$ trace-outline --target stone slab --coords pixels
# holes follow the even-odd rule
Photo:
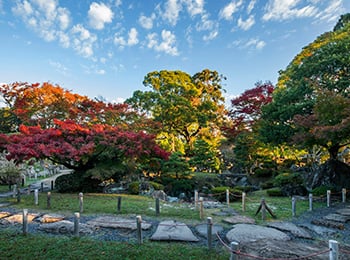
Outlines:
[[[309,232],[308,232],[303,228],[298,226],[293,223],[289,222],[272,222],[267,225],[269,227],[271,227],[277,229],[281,231],[287,231],[289,232],[296,237],[310,239],[312,239],[312,237]]]
[[[348,216],[339,214],[331,213],[333,214],[329,214],[323,217],[323,219],[330,220],[330,221],[334,221],[338,222],[345,223],[350,220],[350,215]]]
[[[231,242],[235,241],[241,243],[245,243],[252,242],[263,239],[268,239],[275,240],[286,241],[290,240],[290,237],[286,234],[276,229],[257,225],[247,224],[237,224],[226,234],[226,238]]]
[[[137,226],[136,219],[129,219],[111,216],[101,216],[86,222],[89,225],[107,228],[126,229],[136,230]],[[152,224],[142,221],[141,226],[142,230],[147,230],[151,228]]]
[[[346,216],[350,216],[350,208],[343,208],[345,209],[340,209],[336,211],[336,213]]]
[[[171,220],[168,220],[160,222],[155,232],[150,239],[152,240],[156,240],[161,241],[161,240],[168,241],[181,241],[194,242],[198,242],[199,240],[193,233],[189,227],[185,224],[180,222],[178,222]]]
[[[40,230],[48,233],[59,234],[74,234],[74,223],[70,221],[66,220],[62,220],[62,221],[50,223],[40,224],[38,228]],[[79,233],[82,234],[89,234],[93,233],[93,229],[89,226],[85,224],[79,224]]]
[[[11,215],[11,213],[7,212],[0,212],[0,219],[7,217]]]
[[[237,215],[235,216],[229,217],[222,220],[223,222],[231,224],[255,224],[255,220],[252,218],[245,216]]]
[[[63,215],[53,214],[44,214],[44,215],[38,218],[38,222],[39,221],[42,223],[51,223],[60,221],[64,220],[65,217]]]
[[[23,222],[23,213],[17,213],[4,218],[1,220],[4,220],[8,222],[13,224],[18,223],[22,224]],[[29,213],[27,217],[28,223],[31,223],[37,216],[38,218],[38,214],[33,214]]]

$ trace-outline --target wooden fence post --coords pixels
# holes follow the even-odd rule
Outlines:
[[[238,260],[239,258],[237,254],[235,253],[238,252],[239,248],[239,243],[234,241],[235,242],[231,242],[230,244],[231,252],[230,256],[230,260]]]
[[[41,187],[40,191],[43,192],[44,192],[44,184],[45,183],[41,182]]]
[[[20,203],[21,201],[21,191],[19,186],[17,189],[17,195],[16,193],[17,199],[17,203]]]
[[[265,200],[263,197],[261,200],[261,209],[262,217],[262,221],[265,221],[266,219],[266,205]]]
[[[329,256],[329,260],[338,260],[339,258],[339,245],[337,241],[333,240],[329,240],[329,250],[330,248]]]
[[[292,200],[292,216],[295,217],[296,215],[296,199],[293,195]]]
[[[17,186],[15,183],[13,186],[13,198],[16,198]]]
[[[311,192],[309,195],[309,211],[312,211],[313,209],[313,195]]]
[[[226,189],[226,199],[227,207],[229,207],[230,201],[230,194],[229,189]]]
[[[22,230],[24,235],[27,235],[28,231],[28,211],[27,209],[23,209],[23,217],[22,222],[23,226]]]
[[[79,212],[82,213],[83,213],[83,194],[81,191],[79,194]]]
[[[54,190],[54,181],[52,179],[51,184],[51,190]]]
[[[330,202],[331,190],[327,190],[327,207],[330,207]]]
[[[212,219],[213,218],[209,217],[207,219],[207,245],[209,250],[211,250],[212,246],[212,228],[213,222],[212,224]]]
[[[343,188],[342,191],[342,203],[346,203],[346,195],[347,191],[346,188]]]
[[[142,234],[142,219],[140,215],[136,216],[137,232],[137,240],[139,245],[141,245],[143,243]]]
[[[34,195],[35,205],[38,205],[38,192],[39,194],[38,189],[35,189],[34,191]]]
[[[246,210],[246,201],[245,203],[246,199],[246,193],[244,192],[242,192],[242,212],[245,212]]]
[[[51,207],[51,192],[47,192],[47,208],[50,209]]]
[[[155,202],[156,206],[156,216],[159,216],[160,212],[160,202],[159,198],[156,198]]]
[[[79,226],[80,213],[79,212],[75,212],[77,213],[74,213],[74,234],[75,236],[79,236],[80,229]]]
[[[198,192],[196,189],[194,192],[195,207],[196,210],[198,207]]]
[[[119,196],[117,198],[117,212],[120,213],[121,211],[121,202],[122,198],[123,197]]]
[[[204,212],[203,205],[203,198],[201,197],[199,198],[200,210],[200,219],[203,219]]]

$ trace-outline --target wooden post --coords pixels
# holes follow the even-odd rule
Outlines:
[[[51,190],[54,190],[54,181],[52,179],[51,184]]]
[[[121,211],[121,202],[122,198],[123,197],[119,196],[117,198],[117,212],[120,213]]]
[[[35,205],[38,205],[38,189],[35,189],[34,191],[34,195]]]
[[[15,183],[13,186],[13,198],[16,198],[17,186]]]
[[[139,245],[141,245],[143,243],[142,232],[142,219],[140,215],[136,216],[137,232],[137,240]]]
[[[82,213],[83,213],[83,194],[81,191],[79,194],[79,212]]]
[[[327,190],[327,207],[330,207],[330,201],[331,191],[329,190]]]
[[[343,188],[342,191],[342,203],[346,203],[346,195],[347,191],[346,188]]]
[[[199,191],[195,190],[194,195],[195,205],[195,209],[199,208],[198,207],[198,192]]]
[[[156,204],[156,216],[159,216],[160,212],[160,202],[159,198],[156,198],[155,202]]]
[[[47,192],[47,208],[50,209],[51,207],[51,192]]]
[[[296,215],[296,199],[293,195],[292,200],[292,216],[295,217]]]
[[[201,197],[199,198],[200,210],[200,219],[203,219],[204,212],[203,205],[203,198]]]
[[[230,194],[229,189],[226,189],[226,199],[227,207],[229,207],[230,201],[230,196],[229,198]]]
[[[44,192],[44,184],[45,183],[41,182],[41,192]]]
[[[75,236],[79,236],[80,229],[79,224],[80,214],[81,213],[77,212],[75,213],[74,214],[74,234]]]
[[[266,219],[266,205],[265,200],[263,197],[261,200],[261,209],[262,217],[262,221],[265,221]]]
[[[23,209],[23,218],[22,222],[23,226],[22,230],[24,235],[27,235],[28,231],[28,211],[27,209]]]
[[[230,245],[231,251],[230,260],[238,260],[239,258],[237,254],[235,253],[238,252],[239,248],[239,243],[234,241],[235,242],[231,242]]]
[[[207,245],[209,250],[211,250],[212,246],[212,228],[213,222],[212,224],[212,219],[213,218],[209,217],[207,219]]]
[[[21,201],[21,191],[19,186],[17,189],[17,203],[20,203]]]
[[[244,192],[242,192],[242,212],[245,212],[246,210],[246,193]]]
[[[309,195],[309,211],[312,211],[313,209],[313,195],[311,192]]]
[[[329,251],[330,249],[329,256],[329,260],[338,260],[339,258],[339,245],[337,241],[333,240],[329,240]]]

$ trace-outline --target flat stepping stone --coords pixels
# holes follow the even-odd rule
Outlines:
[[[194,242],[198,242],[199,240],[192,232],[189,227],[185,224],[180,222],[176,222],[171,220],[166,220],[168,221],[164,221],[160,222],[155,232],[150,239],[152,240],[165,241],[181,241]]]
[[[350,215],[348,216],[339,214],[331,213],[333,214],[329,214],[322,218],[324,219],[337,222],[345,223],[350,220]]]
[[[296,237],[310,239],[312,239],[312,237],[309,232],[307,232],[304,228],[300,227],[299,227],[293,223],[289,222],[272,222],[267,225],[269,227],[270,227],[283,231],[287,231],[294,235]]]
[[[66,220],[62,220],[62,221],[50,223],[40,224],[38,228],[40,230],[48,233],[61,234],[74,234],[74,223],[70,221]],[[91,227],[85,224],[79,224],[79,233],[82,234],[89,234],[93,233],[93,231]]]
[[[208,226],[207,224],[200,224],[195,227],[196,231],[202,236],[206,238],[208,238],[208,234],[207,230]],[[212,227],[212,237],[213,239],[217,239],[216,233],[223,231],[223,227],[219,225],[215,224],[213,224]]]
[[[231,224],[255,224],[255,220],[252,218],[245,216],[237,215],[235,216],[229,217],[222,220],[223,222]]]
[[[51,223],[60,221],[64,220],[65,217],[61,215],[55,214],[45,214],[39,218],[37,219],[42,223]]]
[[[16,214],[11,215],[8,217],[6,217],[2,219],[9,223],[13,224],[18,223],[22,224],[23,222],[23,213],[18,213]],[[29,213],[27,216],[27,219],[28,223],[31,223],[37,216],[38,218],[38,214],[33,214]]]
[[[124,218],[109,216],[101,216],[86,222],[89,225],[107,228],[114,228],[127,229],[136,230],[137,226],[136,219],[132,219],[134,220]],[[145,222],[142,221],[141,226],[142,230],[147,230],[151,228],[152,224]]]
[[[7,212],[0,212],[0,219],[7,217],[11,215],[11,213]]]
[[[350,216],[350,208],[343,208],[345,209],[340,209],[336,211],[336,213],[346,216]]]
[[[314,232],[321,237],[326,237],[333,236],[337,234],[337,231],[334,230],[324,226],[319,226],[319,225],[304,223],[306,224],[302,224],[301,227],[305,228],[313,232]]]
[[[235,241],[241,243],[255,242],[255,241],[263,239],[268,239],[275,240],[286,241],[290,240],[290,237],[286,234],[276,229],[257,225],[247,224],[237,224],[226,234],[226,238],[231,242]]]

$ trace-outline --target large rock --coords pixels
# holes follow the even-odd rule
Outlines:
[[[74,223],[70,221],[66,220],[62,220],[62,221],[50,223],[47,223],[39,225],[38,229],[42,231],[44,231],[48,233],[61,234],[74,234]],[[85,224],[80,224],[79,227],[79,233],[82,234],[89,234],[93,233],[93,231],[91,227]]]
[[[255,243],[240,243],[239,248],[241,253],[246,254],[238,259],[252,259],[256,258],[263,259],[303,259],[324,260],[329,259],[328,247],[327,243],[323,242],[317,243],[309,243],[293,241],[283,241],[277,240],[264,239],[253,242]]]
[[[268,224],[268,227],[270,227],[283,231],[287,231],[289,232],[296,237],[310,239],[312,239],[312,237],[309,232],[308,232],[303,228],[298,226],[293,223],[289,222],[272,222]]]
[[[290,240],[290,237],[286,234],[276,229],[257,225],[245,224],[237,224],[226,234],[226,238],[231,242],[235,241],[240,243],[242,242],[246,243],[249,242],[253,242],[258,240],[265,239],[277,240],[286,241]]]
[[[129,219],[117,217],[109,216],[101,216],[94,219],[87,221],[88,225],[101,227],[108,228],[114,228],[127,229],[136,230],[137,226],[136,219]],[[142,230],[146,230],[151,228],[152,224],[142,221],[141,226]]]
[[[198,242],[199,240],[192,232],[185,223],[177,222],[170,220],[166,221],[164,221],[160,222],[155,233],[154,233],[150,239],[153,240],[178,241]]]

